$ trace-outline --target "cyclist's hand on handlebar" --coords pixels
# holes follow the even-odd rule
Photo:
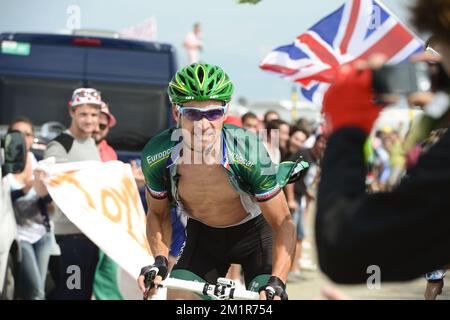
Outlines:
[[[157,289],[163,280],[167,277],[168,273],[168,262],[166,257],[162,256],[155,256],[155,263],[152,265],[146,266],[141,269],[141,272],[137,280],[140,289],[144,294],[144,298],[147,298],[148,296],[152,296],[157,293]]]
[[[286,292],[286,286],[283,282],[282,280],[275,276],[271,276],[268,281],[267,284],[259,289],[260,299],[263,300],[288,300],[288,296]]]
[[[267,297],[266,292],[267,291],[263,290],[261,291],[260,292],[260,300],[268,300]],[[278,296],[274,296],[272,300],[280,300],[282,299]]]
[[[144,285],[144,289],[140,288],[143,292],[143,298],[146,300],[154,296],[157,292],[157,291],[161,284],[162,280],[163,280],[161,276],[157,276],[151,281],[151,285],[147,286]],[[142,278],[145,284],[145,281],[144,276],[140,276],[139,278],[143,277]],[[141,283],[140,286],[141,288]]]

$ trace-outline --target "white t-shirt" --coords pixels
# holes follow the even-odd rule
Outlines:
[[[188,32],[184,40],[183,45],[186,49],[188,56],[189,64],[196,63],[200,62],[200,49],[202,45],[201,35],[196,34],[192,31]]]

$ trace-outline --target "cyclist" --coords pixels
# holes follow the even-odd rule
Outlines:
[[[287,299],[285,283],[295,249],[295,229],[282,188],[295,168],[308,165],[303,162],[297,167],[291,164],[276,166],[271,162],[266,150],[255,134],[231,125],[224,125],[233,91],[233,84],[228,76],[220,67],[207,64],[193,64],[179,69],[168,85],[168,94],[173,106],[173,114],[178,126],[164,131],[150,140],[142,152],[142,168],[146,181],[146,196],[148,204],[147,223],[147,237],[155,259],[154,265],[142,268],[138,281],[141,290],[145,290],[144,280],[152,267],[158,269],[158,274],[151,283],[156,286],[168,275],[167,266],[168,249],[170,245],[171,229],[169,210],[172,202],[183,213],[188,216],[186,243],[170,275],[173,278],[215,283],[218,277],[224,277],[231,263],[242,264],[247,289],[260,292],[260,298]],[[173,299],[174,293],[169,290],[168,297]],[[157,291],[152,289],[150,295]]]

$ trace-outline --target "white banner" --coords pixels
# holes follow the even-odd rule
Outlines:
[[[40,164],[50,174],[46,182],[50,194],[56,204],[71,221],[89,238],[121,267],[134,278],[138,277],[141,267],[153,263],[153,258],[147,241],[145,228],[146,220],[144,211],[130,165],[117,161],[101,162],[87,161],[83,162],[56,164]]]

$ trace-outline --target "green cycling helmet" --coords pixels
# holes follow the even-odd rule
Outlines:
[[[168,93],[170,100],[173,104],[179,104],[195,100],[201,101],[208,100],[217,100],[226,102],[230,102],[234,87],[233,84],[227,74],[218,66],[207,64],[199,64],[195,63],[179,69],[170,82],[168,88]]]

